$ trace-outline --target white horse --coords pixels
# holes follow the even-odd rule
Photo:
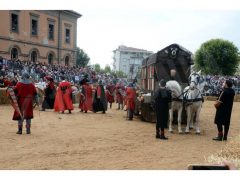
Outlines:
[[[202,72],[200,71],[198,72],[193,72],[190,76],[189,78],[190,82],[190,86],[187,86],[184,90],[184,98],[186,102],[185,107],[187,114],[187,125],[185,131],[185,133],[189,133],[189,129],[192,128],[193,128],[193,120],[195,113],[196,115],[196,126],[195,128],[196,134],[200,134],[200,124],[199,117],[203,102],[202,92],[206,83],[202,78],[200,74]]]
[[[171,90],[172,98],[172,102],[171,109],[169,111],[170,118],[169,119],[169,132],[173,132],[172,126],[173,116],[174,111],[178,111],[178,132],[181,133],[182,133],[181,124],[181,119],[183,106],[182,99],[183,101],[183,96],[182,89],[180,85],[177,81],[176,81],[171,80],[166,83],[166,87]]]

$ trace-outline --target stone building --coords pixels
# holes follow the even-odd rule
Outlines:
[[[6,59],[11,59],[25,61],[39,62],[51,64],[57,64],[71,66],[75,65],[76,61],[77,32],[77,21],[82,15],[74,11],[64,10],[0,10],[0,20],[1,24],[0,33],[0,56]]]

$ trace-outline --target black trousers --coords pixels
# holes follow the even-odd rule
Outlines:
[[[229,124],[227,125],[222,125],[218,124],[217,123],[218,132],[223,133],[223,126],[224,126],[224,137],[227,137],[229,129]]]

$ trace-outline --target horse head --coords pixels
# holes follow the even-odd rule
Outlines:
[[[190,86],[188,87],[192,90],[194,90],[199,85],[201,78],[201,71],[197,72],[190,73],[192,74],[189,76],[189,78]]]

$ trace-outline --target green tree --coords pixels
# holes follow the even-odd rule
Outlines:
[[[116,71],[116,76],[119,78],[126,78],[127,77],[124,72],[120,71]]]
[[[200,49],[197,50],[195,54],[195,61],[196,69],[199,70],[201,69],[203,73],[209,74],[222,75],[234,75],[237,70],[239,62],[238,53],[238,49],[233,43],[226,40],[218,39],[213,39],[206,42],[201,45]]]
[[[86,53],[81,49],[78,47],[77,48],[77,54],[76,65],[80,66],[81,67],[85,67],[88,63],[90,59]]]
[[[104,69],[104,72],[107,73],[111,73],[111,67],[108,65],[106,65]]]
[[[95,71],[99,73],[101,70],[100,64],[96,64],[94,65]]]

